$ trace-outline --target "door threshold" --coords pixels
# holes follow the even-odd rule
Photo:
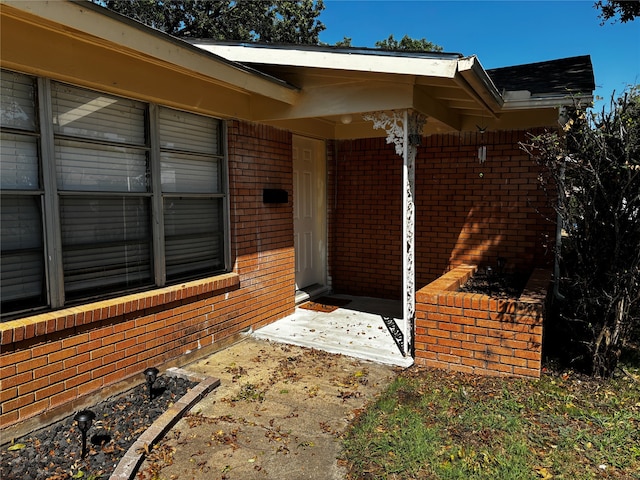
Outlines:
[[[295,304],[298,305],[302,303],[319,297],[325,294],[330,292],[330,288],[326,286],[318,284],[314,284],[300,290],[296,290],[295,295]]]

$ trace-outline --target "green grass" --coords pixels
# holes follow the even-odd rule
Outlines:
[[[351,479],[538,479],[589,479],[593,478],[640,479],[640,367],[626,366],[628,374],[620,374],[609,380],[592,379],[569,372],[545,372],[540,380],[486,378],[413,367],[402,372],[386,390],[353,423],[344,438],[344,455]]]

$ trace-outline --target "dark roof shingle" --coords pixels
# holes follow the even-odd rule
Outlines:
[[[509,91],[528,90],[532,95],[543,94],[592,94],[595,88],[595,82],[592,63],[589,55],[554,60],[486,70],[499,91]]]

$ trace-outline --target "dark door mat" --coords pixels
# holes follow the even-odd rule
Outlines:
[[[337,298],[326,296],[317,299],[313,301],[309,301],[304,303],[300,305],[300,308],[320,312],[330,313],[350,303],[352,301],[348,299]]]

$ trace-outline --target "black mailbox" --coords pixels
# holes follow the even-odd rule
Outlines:
[[[288,192],[283,189],[263,189],[263,203],[268,204],[277,204],[288,203]]]

